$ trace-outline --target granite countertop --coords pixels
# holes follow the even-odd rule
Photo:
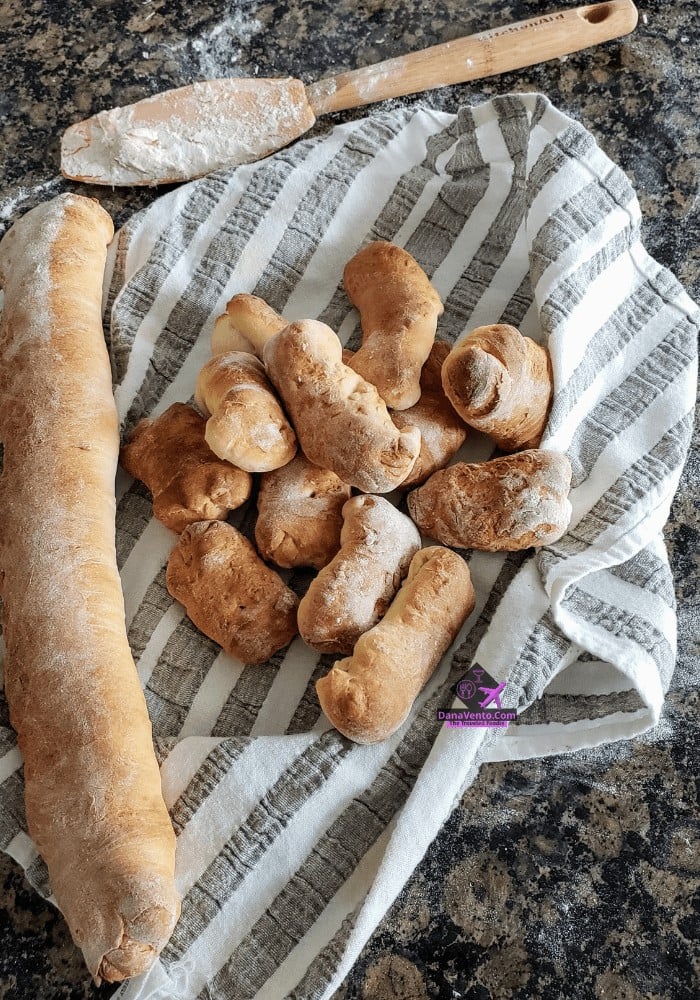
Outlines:
[[[698,754],[698,529],[697,514],[698,453],[696,439],[665,531],[679,603],[679,661],[661,723],[642,738],[571,756],[484,766],[338,991],[337,1000],[534,997],[676,1000],[698,996],[698,895],[700,880],[697,788]],[[492,0],[312,0],[249,0],[239,3],[150,0],[93,0],[84,4],[10,0],[0,6],[0,52],[6,80],[1,97],[3,146],[0,152],[0,232],[31,206],[66,189],[96,194],[119,224],[158,194],[149,189],[87,191],[58,177],[58,141],[65,126],[100,109],[130,102],[165,87],[223,75],[296,75],[309,82],[324,75],[551,10],[556,0],[497,3]],[[437,90],[419,98],[430,107],[452,111],[458,103],[511,91],[541,91],[591,130],[606,153],[626,171],[640,197],[645,247],[677,275],[693,298],[700,299],[700,227],[697,123],[700,119],[696,5],[688,0],[640,0],[640,23],[632,37],[481,83]],[[28,888],[18,867],[4,856],[0,857],[0,999],[108,998],[114,987],[94,988],[62,919]],[[319,121],[316,133],[367,112],[357,111]]]

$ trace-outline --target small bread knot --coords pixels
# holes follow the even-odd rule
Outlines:
[[[475,329],[449,353],[442,367],[442,382],[445,393],[456,411],[467,424],[489,435],[501,450],[510,452],[525,448],[536,448],[544,431],[553,392],[552,370],[548,350],[522,334],[516,328],[506,324],[495,324]]]
[[[507,369],[497,357],[477,346],[470,346],[460,356],[459,371],[460,377],[459,382],[453,378],[451,382],[455,398],[459,401],[460,409],[468,410],[471,418],[478,417],[494,409],[502,395],[511,390],[512,380]]]

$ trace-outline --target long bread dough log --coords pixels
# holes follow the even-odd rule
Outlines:
[[[217,318],[212,332],[211,345],[212,355],[234,351],[251,353],[262,359],[262,351],[267,340],[286,326],[288,322],[258,296],[244,293],[236,294],[227,304],[226,312]]]
[[[320,569],[330,561],[340,548],[340,539],[343,522],[342,509],[351,494],[351,488],[330,470],[320,469],[299,453],[291,462],[282,468],[261,475],[257,500],[258,514],[255,529],[256,544],[261,557],[284,568],[311,566]]]
[[[324,653],[350,653],[360,635],[377,623],[392,600],[415,552],[420,548],[420,536],[410,519],[400,512],[387,500],[379,496],[361,495],[348,500],[343,508],[343,526],[340,538],[341,546],[336,555],[311,583],[299,606],[298,621],[300,634],[307,644]]]
[[[246,663],[260,664],[290,642],[297,633],[296,615],[298,599],[277,574],[262,561],[249,541],[231,525],[220,521],[202,521],[189,526],[183,531],[169,559],[166,572],[166,583],[169,593],[185,607],[188,615],[198,629],[221,646],[227,652]]]
[[[146,971],[169,938],[180,909],[174,882],[175,837],[163,799],[146,706],[126,636],[122,590],[116,564],[114,479],[119,445],[118,420],[112,394],[110,365],[101,325],[101,297],[106,248],[114,233],[110,218],[93,199],[63,195],[32,210],[13,226],[0,245],[0,277],[5,293],[0,340],[0,437],[4,446],[4,467],[0,483],[0,507],[3,519],[0,558],[6,648],[5,689],[24,762],[26,808],[29,831],[48,867],[53,892],[94,979],[114,982]]]
[[[420,397],[420,373],[434,342],[437,320],[443,311],[442,301],[420,266],[408,252],[390,242],[376,241],[363,248],[346,264],[343,275],[345,288],[350,300],[359,310],[362,328],[362,345],[350,363],[352,368],[375,386],[389,408],[404,410],[414,405]]]
[[[412,489],[427,480],[432,473],[446,466],[465,441],[468,429],[445,395],[442,385],[441,372],[443,363],[451,349],[449,344],[437,339],[422,370],[420,379],[421,395],[417,403],[407,410],[391,412],[392,421],[400,430],[406,426],[416,426],[421,434],[421,447],[419,456],[409,476],[399,485],[401,490]]]
[[[523,448],[534,448],[539,445],[546,423],[553,390],[551,363],[548,351],[531,339],[522,335],[516,328],[505,324],[478,327],[451,351],[441,368],[444,391],[457,412],[467,424],[489,435],[501,450],[510,452]]]
[[[195,403],[208,418],[205,433],[205,441],[217,456],[248,472],[263,472],[282,467],[293,458],[297,448],[296,437],[267,378],[262,364],[258,358],[250,354],[236,351],[217,355],[204,365],[198,375],[195,393]]]
[[[120,461],[125,470],[145,484],[152,494],[154,516],[169,528],[179,534],[187,525],[197,521],[214,519],[223,520],[249,498],[252,487],[252,478],[250,474],[215,456],[205,441],[205,419],[190,405],[175,402],[157,418],[140,421],[121,450]]]
[[[412,559],[406,579],[381,621],[359,638],[351,657],[337,662],[328,674],[317,682],[316,687],[321,706],[330,722],[343,734],[357,743],[371,743],[386,739],[401,726],[425,683],[429,679],[476,603],[467,563],[456,553],[439,545],[420,550]]]
[[[332,470],[346,483],[368,493],[386,493],[397,487],[409,474],[420,452],[420,432],[412,427],[399,431],[392,422],[386,407],[375,387],[343,363],[341,343],[335,333],[323,323],[312,319],[291,324],[269,340],[264,349],[264,361],[269,377],[276,387],[292,420],[302,449],[309,460],[319,467]]]
[[[435,473],[425,484],[408,495],[409,512],[422,533],[446,545],[490,551],[513,551],[550,544],[562,536],[570,522],[572,510],[568,497],[571,478],[571,465],[566,455],[553,451],[532,449],[480,463],[459,463]]]

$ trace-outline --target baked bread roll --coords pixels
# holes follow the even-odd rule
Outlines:
[[[511,452],[523,448],[535,448],[539,445],[546,423],[553,391],[552,369],[548,351],[510,325],[498,324],[476,328],[452,350],[443,363],[442,380],[445,393],[457,412],[467,424],[489,435],[501,450]]]
[[[256,547],[263,558],[285,568],[312,566],[319,569],[326,565],[338,551],[343,522],[342,509],[351,494],[351,488],[340,480],[335,473],[315,466],[300,452],[292,461],[282,468],[261,475],[257,500],[258,516],[255,528]]]
[[[571,518],[572,509],[568,497],[571,479],[571,466],[567,456],[559,452],[532,449],[480,463],[459,463],[437,472],[423,485],[408,495],[409,512],[422,533],[446,545],[490,551],[514,551],[552,543],[564,534]]]
[[[443,363],[450,351],[450,345],[444,341],[436,340],[421,373],[420,381],[421,393],[420,400],[408,409],[401,411],[390,411],[392,420],[399,429],[409,426],[416,426],[421,434],[421,447],[417,461],[406,479],[399,485],[401,490],[412,489],[427,480],[432,473],[446,466],[465,441],[468,429],[445,395],[442,385],[441,372]]]
[[[120,461],[127,472],[144,483],[152,493],[154,516],[177,534],[193,522],[211,519],[225,520],[229,512],[239,507],[250,497],[253,479],[250,474],[215,456],[205,441],[205,419],[190,405],[175,402],[157,418],[140,421],[121,450]]]
[[[163,799],[146,706],[126,636],[123,599],[115,552],[115,475],[119,446],[118,418],[112,394],[110,364],[101,327],[101,297],[106,248],[113,235],[112,221],[95,200],[66,194],[38,206],[17,222],[0,243],[0,278],[5,294],[0,335],[0,438],[5,446],[0,498],[3,521],[0,543],[0,580],[4,607],[5,689],[24,764],[26,814],[30,834],[47,865],[54,896],[95,980],[113,982],[145,972],[167,942],[180,910],[174,881],[175,837]]]
[[[296,615],[298,599],[277,574],[261,560],[251,543],[231,525],[220,521],[204,521],[190,525],[183,531],[169,559],[166,571],[166,585],[171,596],[184,605],[188,615],[198,629],[221,646],[227,652],[245,663],[260,664],[288,644],[297,633]]]
[[[286,326],[288,322],[278,314],[262,299],[253,295],[241,293],[236,295],[227,303],[226,312],[217,318],[212,332],[211,345],[212,355],[237,351],[254,354],[262,359],[262,351],[267,340]]]
[[[199,372],[195,393],[195,403],[208,418],[205,431],[205,440],[215,455],[248,472],[264,472],[281,467],[293,458],[297,448],[296,437],[267,378],[262,364],[256,356],[242,352],[231,352],[214,356]]]
[[[332,470],[346,483],[368,493],[386,493],[397,487],[411,471],[420,451],[420,432],[412,427],[399,431],[392,422],[385,404],[374,387],[342,362],[342,347],[336,334],[326,325],[312,319],[289,325],[266,343],[263,356],[268,375],[278,391],[290,416],[304,454],[316,466]]]
[[[341,733],[357,743],[371,743],[386,739],[405,721],[418,694],[437,666],[475,605],[475,596],[467,564],[459,555],[446,548],[435,546],[420,550],[412,559],[407,577],[381,621],[359,638],[351,657],[335,663],[331,671],[316,684],[319,701],[328,719]]]
[[[420,537],[411,520],[399,511],[387,500],[379,496],[361,495],[348,500],[342,510],[344,520],[340,538],[341,546],[337,554],[312,582],[300,603],[298,615],[299,633],[307,644],[323,653],[346,653],[351,651],[360,635],[375,624],[385,612],[396,592],[414,554],[420,547]]]
[[[396,410],[404,410],[414,405],[420,397],[420,373],[434,342],[437,320],[443,311],[442,302],[423,270],[407,251],[389,242],[375,241],[364,247],[346,264],[343,275],[345,288],[350,300],[359,310],[362,328],[362,344],[350,363],[351,367],[376,387],[387,406]]]

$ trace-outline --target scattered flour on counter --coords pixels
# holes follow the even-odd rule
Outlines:
[[[20,215],[43,199],[38,196],[58,186],[64,179],[58,175],[45,182],[31,187],[19,186],[12,194],[0,199],[0,223],[11,223]]]
[[[182,38],[168,43],[165,49],[178,64],[183,85],[193,80],[193,91],[164,111],[159,108],[159,94],[133,105],[105,110],[88,119],[89,125],[75,125],[65,133],[62,144],[62,168],[68,177],[105,184],[146,184],[193,179],[220,168],[254,161],[293,141],[310,128],[315,120],[301,82],[283,78],[233,77],[232,71],[243,49],[265,29],[263,23],[240,10],[209,27],[203,26],[198,38]],[[223,80],[233,80],[234,86],[221,85]]]
[[[178,54],[178,61],[182,62],[184,49],[184,60],[182,64],[185,76],[189,76],[193,79],[213,79],[229,75],[231,67],[239,62],[239,49],[249,45],[253,38],[265,30],[263,23],[245,11],[233,11],[230,15],[221,19],[208,30],[204,29],[203,36],[195,39],[184,38],[167,46],[167,50]]]

